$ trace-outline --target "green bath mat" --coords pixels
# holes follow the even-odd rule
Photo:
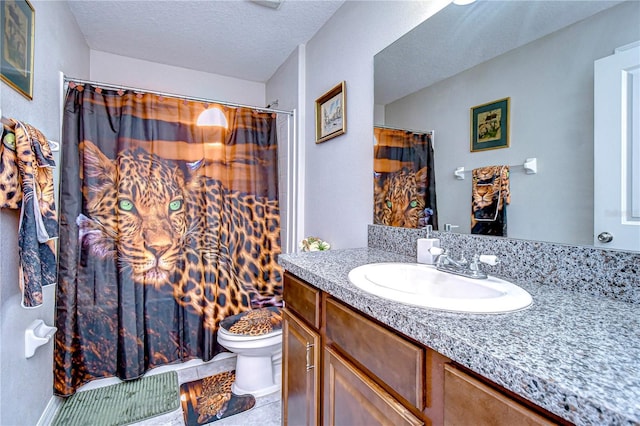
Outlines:
[[[176,410],[180,407],[179,400],[179,392],[177,372],[171,371],[96,389],[76,393],[67,399],[53,421],[53,426],[78,426],[82,425],[103,426],[116,426],[129,424]]]

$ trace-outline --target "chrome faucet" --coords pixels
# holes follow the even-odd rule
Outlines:
[[[475,279],[487,279],[487,274],[480,269],[480,263],[492,265],[499,263],[499,261],[495,255],[479,255],[477,254],[473,256],[471,262],[467,261],[464,256],[457,260],[450,257],[447,251],[440,248],[433,248],[431,253],[438,256],[435,264],[436,268],[441,271]]]

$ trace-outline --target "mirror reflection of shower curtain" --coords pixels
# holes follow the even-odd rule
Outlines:
[[[198,358],[208,360],[223,350],[215,340],[219,322],[227,316],[257,307],[281,305],[282,272],[275,259],[280,250],[280,227],[278,201],[276,120],[273,114],[135,92],[100,89],[71,83],[67,92],[64,112],[61,177],[60,270],[57,292],[54,394],[69,395],[84,383],[97,378],[115,376],[125,379],[140,377],[151,367]],[[196,127],[198,113],[207,107],[221,109],[230,127]]]
[[[412,228],[420,228],[430,224],[437,230],[437,213],[436,190],[432,133],[418,132],[380,127],[374,127],[375,143],[374,148],[374,224]]]

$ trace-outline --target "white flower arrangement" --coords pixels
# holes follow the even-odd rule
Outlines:
[[[300,245],[300,249],[304,252],[321,251],[329,250],[331,248],[330,244],[316,237],[307,237],[301,241]]]

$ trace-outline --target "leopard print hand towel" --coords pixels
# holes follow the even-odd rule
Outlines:
[[[475,234],[501,236],[507,236],[507,228],[506,205],[510,203],[509,174],[509,166],[489,166],[475,169],[472,171],[472,201],[471,224],[471,233]]]
[[[18,236],[18,249],[20,262],[19,273],[20,286],[22,293],[22,305],[28,309],[42,305],[42,286],[55,283],[57,276],[57,269],[54,240],[58,235],[57,214],[54,197],[53,175],[54,159],[47,139],[39,130],[32,126],[14,119],[9,119],[3,122],[2,168],[0,172],[0,200],[3,208],[21,209]]]

